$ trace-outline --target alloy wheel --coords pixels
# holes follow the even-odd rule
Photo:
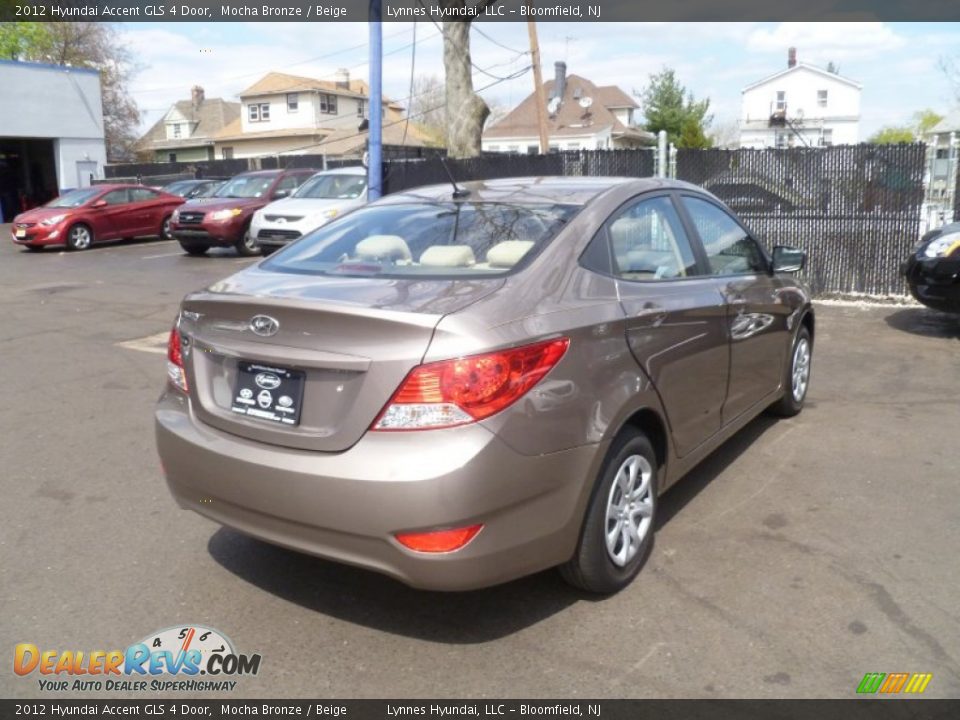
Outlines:
[[[641,455],[630,455],[621,465],[610,488],[606,515],[605,536],[607,553],[615,565],[623,567],[636,557],[646,536],[651,530],[654,498],[652,491],[652,481],[653,470],[649,461]]]
[[[811,353],[809,343],[807,339],[802,337],[798,342],[794,351],[793,357],[792,374],[792,391],[793,399],[797,402],[801,402],[805,396],[809,382]]]
[[[92,237],[89,229],[83,226],[76,226],[70,230],[70,238],[72,247],[78,250],[82,250],[86,249],[91,245]]]

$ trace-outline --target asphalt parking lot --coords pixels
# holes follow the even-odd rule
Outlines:
[[[960,320],[917,307],[820,306],[809,405],[797,419],[757,419],[665,496],[653,555],[636,583],[615,597],[598,600],[570,590],[552,571],[485,591],[451,595],[415,591],[377,575],[271,547],[178,509],[166,490],[153,444],[152,407],[166,376],[163,343],[181,295],[248,265],[229,250],[191,259],[172,242],[128,242],[77,253],[28,253],[11,245],[7,226],[0,226],[0,376],[3,380],[0,408],[0,550],[3,653],[22,641],[60,650],[122,648],[163,627],[198,622],[223,630],[241,652],[262,654],[261,674],[240,683],[234,697],[852,697],[865,672],[933,672],[926,697],[960,696],[960,499]],[[0,697],[39,697],[36,677],[14,677],[8,653],[0,679]]]

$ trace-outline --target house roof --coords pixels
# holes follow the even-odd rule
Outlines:
[[[242,132],[241,120],[238,118],[214,137],[217,142],[241,142],[247,140],[287,138],[299,138],[303,147],[332,155],[345,155],[363,153],[369,136],[367,131],[359,131],[351,127],[334,129],[328,128],[300,128],[254,132]],[[405,135],[404,130],[405,120],[384,123],[382,130],[382,142],[386,145],[404,145],[412,147],[423,147],[428,144],[426,136],[416,123],[410,122]]]
[[[141,150],[192,147],[211,143],[214,136],[227,125],[235,121],[239,122],[241,103],[226,101],[220,98],[204,99],[196,108],[190,100],[178,101],[137,142],[137,147]],[[167,139],[165,125],[167,118],[174,109],[191,124],[192,132],[189,138]]]
[[[335,81],[322,80],[276,72],[269,72],[250,87],[238,94],[241,99],[269,95],[298,92],[308,92],[317,91],[333,93],[342,96],[366,99],[369,97],[369,87],[363,80],[355,79],[350,79],[347,87],[342,87]],[[384,103],[396,107],[401,107],[397,102],[384,98]]]
[[[960,106],[949,111],[941,121],[927,132],[926,135],[934,134],[947,133],[960,130]]]
[[[589,80],[578,75],[570,74],[566,78],[564,93],[558,112],[547,119],[548,135],[553,138],[592,135],[608,128],[616,136],[651,142],[655,139],[652,133],[623,124],[611,110],[622,108],[638,108],[636,101],[617,86],[597,86]],[[482,133],[485,138],[537,137],[539,133],[536,93],[532,93],[507,115]],[[552,97],[555,80],[548,80],[544,85],[546,97]],[[594,101],[587,111],[578,102],[581,97],[589,97]]]
[[[858,82],[827,70],[804,62],[799,62],[792,67],[788,67],[751,84],[744,87],[741,92],[746,92],[768,82],[772,81],[801,70],[811,71],[830,79],[850,85],[858,89],[862,89],[862,85]]]

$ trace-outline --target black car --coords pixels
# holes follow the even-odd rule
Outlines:
[[[174,194],[189,200],[194,198],[207,197],[224,183],[224,179],[214,178],[207,178],[205,179],[188,179],[175,181],[163,187],[162,190],[168,193]]]
[[[946,312],[960,313],[960,223],[952,223],[932,231],[923,236],[910,257],[901,267],[901,273],[907,280],[911,293],[916,300],[930,308]]]

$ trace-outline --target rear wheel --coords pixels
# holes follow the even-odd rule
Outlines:
[[[658,465],[655,452],[647,437],[638,430],[628,429],[615,440],[609,451],[594,490],[581,533],[579,544],[572,559],[560,567],[561,574],[570,584],[591,592],[605,594],[615,593],[629,584],[639,572],[652,548],[657,501],[657,485]]]
[[[242,256],[253,256],[260,253],[260,248],[255,239],[247,229],[238,241],[235,246],[238,252]]]
[[[784,392],[783,397],[769,408],[770,413],[780,417],[793,417],[802,411],[809,386],[812,358],[812,343],[809,331],[806,326],[801,326],[794,341],[786,368],[783,382]]]
[[[70,227],[67,233],[66,245],[69,250],[79,251],[87,249],[93,244],[93,234],[91,229],[87,226],[83,224],[78,224]]]
[[[180,240],[179,243],[184,251],[188,254],[194,256],[199,256],[203,255],[207,252],[208,248],[206,244]]]

